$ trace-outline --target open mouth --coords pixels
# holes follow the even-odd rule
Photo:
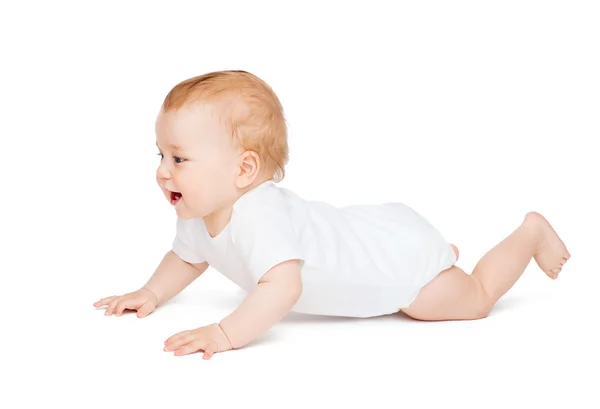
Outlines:
[[[176,205],[179,201],[181,199],[182,195],[180,192],[170,192],[170,202],[172,205]]]

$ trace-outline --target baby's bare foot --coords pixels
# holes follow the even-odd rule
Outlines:
[[[529,212],[525,217],[525,223],[529,224],[535,229],[538,235],[537,247],[534,254],[534,258],[539,267],[552,279],[556,279],[566,261],[571,257],[565,245],[548,221],[539,213],[535,212]]]

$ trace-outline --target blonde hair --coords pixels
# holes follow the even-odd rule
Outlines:
[[[287,128],[282,106],[278,98],[270,86],[258,77],[245,71],[237,70],[227,70],[208,73],[185,80],[174,86],[165,98],[162,108],[165,112],[178,109],[191,103],[206,103],[217,106],[223,114],[220,119],[229,131],[233,142],[244,149],[256,152],[260,159],[262,169],[273,171],[271,180],[279,183],[285,176],[285,167],[289,159]]]

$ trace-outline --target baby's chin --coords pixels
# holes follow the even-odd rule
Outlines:
[[[174,206],[178,217],[185,220],[191,219],[204,218],[209,217],[215,213],[220,209],[213,205],[205,203],[204,204],[199,200],[193,201],[194,198],[187,195],[183,194],[179,202]]]
[[[186,220],[190,219],[203,218],[209,215],[211,213],[206,211],[195,209],[190,209],[190,208],[186,206],[187,207],[180,206],[182,207],[176,207],[176,212],[179,218]]]

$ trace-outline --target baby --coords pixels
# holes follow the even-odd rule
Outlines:
[[[124,295],[107,297],[94,303],[95,308],[106,306],[105,315],[121,316],[124,310],[137,310],[137,317],[144,317],[176,295],[203,273],[210,265],[249,293],[238,308],[220,322],[176,334],[166,340],[164,350],[181,356],[201,350],[206,360],[216,353],[242,347],[263,334],[290,312],[351,317],[372,317],[402,312],[417,320],[468,320],[486,317],[496,303],[519,279],[532,258],[550,278],[555,279],[570,256],[564,244],[546,219],[537,212],[527,212],[522,222],[510,235],[485,254],[469,275],[455,265],[459,255],[457,247],[448,243],[436,229],[413,209],[400,203],[335,207],[324,202],[304,200],[289,190],[275,185],[284,178],[288,154],[287,129],[282,107],[275,93],[264,81],[245,71],[220,71],[182,81],[167,94],[156,120],[156,140],[161,160],[157,172],[157,183],[177,213],[176,233],[172,246],[146,284],[138,290]]]

